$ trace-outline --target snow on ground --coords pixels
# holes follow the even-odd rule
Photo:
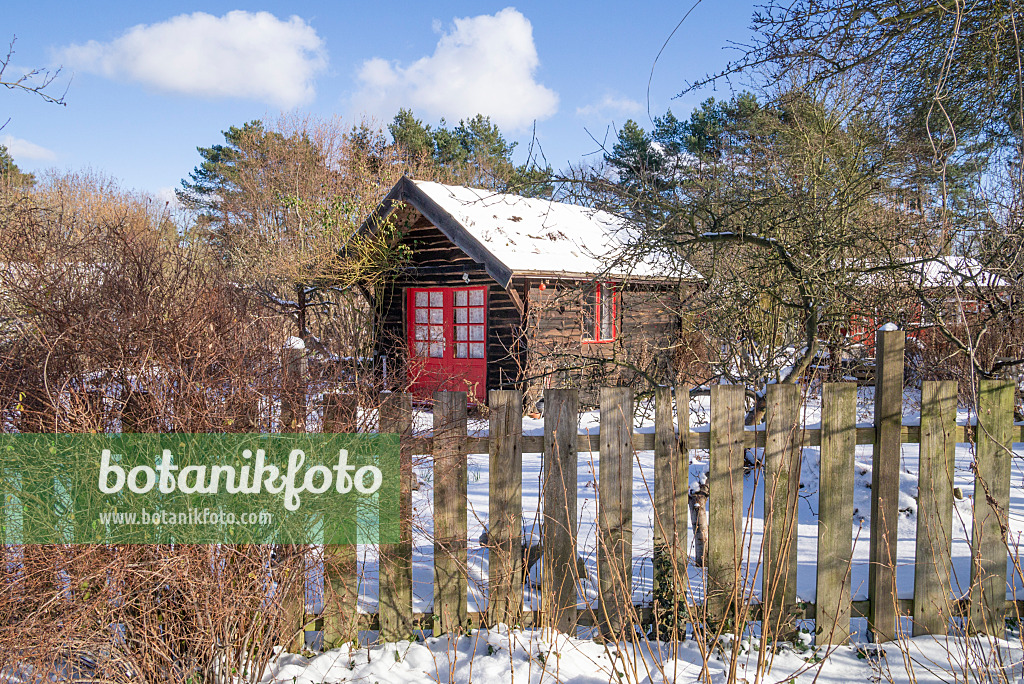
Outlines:
[[[695,640],[681,642],[675,651],[670,643],[644,642],[627,645],[603,644],[535,630],[509,630],[501,626],[491,630],[477,630],[466,636],[429,637],[422,643],[403,641],[365,648],[347,646],[310,657],[281,653],[271,663],[262,681],[266,684],[308,684],[323,682],[361,682],[383,684],[469,683],[504,684],[597,684],[716,683],[728,681],[731,663],[735,663],[736,682],[755,682],[763,654],[763,682],[795,684],[843,684],[884,681],[896,684],[923,684],[976,681],[1016,682],[1021,675],[1021,645],[1008,642],[950,640],[922,637],[905,640],[902,649],[887,644],[880,654],[865,647],[843,646],[829,649],[787,648],[761,654],[757,640],[744,639],[734,652],[732,639],[726,636],[708,653],[703,653]]]

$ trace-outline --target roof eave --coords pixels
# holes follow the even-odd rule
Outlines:
[[[604,273],[571,272],[562,270],[556,271],[532,270],[514,270],[512,278],[554,278],[558,279],[587,281],[596,280],[609,280],[635,283],[658,284],[673,284],[680,281],[687,282],[698,282],[702,278],[696,277],[656,276],[616,273],[612,272]]]

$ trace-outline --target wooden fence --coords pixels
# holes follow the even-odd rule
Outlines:
[[[879,336],[873,426],[857,427],[855,383],[824,384],[820,429],[803,429],[799,423],[800,388],[789,385],[768,386],[765,424],[746,428],[743,387],[712,386],[709,430],[674,429],[672,387],[655,391],[655,428],[652,435],[632,432],[633,396],[629,388],[603,388],[600,394],[600,434],[577,434],[578,400],[576,390],[546,389],[543,437],[522,435],[522,395],[516,391],[489,392],[489,437],[467,437],[466,393],[435,394],[433,437],[411,437],[412,404],[409,395],[391,394],[382,401],[380,430],[402,434],[401,541],[380,549],[379,613],[356,618],[354,587],[340,593],[342,605],[329,607],[325,635],[327,646],[351,638],[357,629],[379,628],[384,639],[407,638],[420,628],[439,634],[498,623],[556,627],[570,633],[575,625],[592,625],[611,637],[642,623],[712,622],[737,625],[759,618],[766,632],[777,631],[797,618],[814,619],[818,644],[848,641],[851,617],[865,617],[877,641],[896,639],[900,615],[913,618],[913,634],[946,633],[955,617],[971,631],[1003,636],[1005,611],[1019,608],[1007,599],[1007,535],[1012,441],[1024,441],[1023,427],[1013,423],[1013,385],[1008,381],[981,380],[978,390],[977,425],[957,426],[957,383],[945,381],[923,382],[920,426],[902,426],[904,333],[883,331]],[[433,454],[434,606],[431,614],[413,614],[410,474],[413,454]],[[489,453],[489,581],[487,610],[475,614],[467,610],[467,457],[469,453]],[[654,450],[654,602],[636,607],[631,600],[633,471],[635,450]],[[796,521],[802,446],[820,446],[817,588],[814,604],[796,602]],[[578,610],[577,472],[579,451],[599,451],[597,572],[597,610]],[[542,452],[543,555],[540,610],[523,610],[522,539],[522,453]],[[976,443],[970,593],[953,599],[950,579],[956,442]],[[913,600],[898,599],[896,591],[896,547],[899,515],[900,449],[902,443],[921,444]],[[709,449],[708,545],[704,600],[697,604],[687,588],[689,449]],[[851,601],[854,453],[857,444],[874,444],[868,601]],[[764,527],[761,559],[745,559],[761,568],[760,602],[744,598],[743,519],[744,451],[763,448]],[[688,426],[688,387],[675,387],[680,425]],[[352,559],[352,549],[333,548],[326,553]]]

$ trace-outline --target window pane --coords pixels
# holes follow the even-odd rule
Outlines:
[[[602,286],[601,309],[601,339],[612,339],[614,336],[614,298],[613,291],[610,286]]]
[[[460,290],[455,292],[455,306],[467,306],[467,292],[464,290]]]
[[[430,340],[435,341],[443,341],[444,337],[443,330],[443,326],[430,326]]]
[[[480,359],[484,358],[484,343],[470,343],[470,358],[478,358]]]
[[[484,323],[484,309],[481,307],[469,308],[469,322],[474,323]]]
[[[467,335],[468,331],[466,326],[456,326],[455,329],[456,340],[463,341],[467,340]]]
[[[423,291],[415,292],[415,305],[418,307],[426,307],[428,304],[428,293]]]
[[[439,307],[443,306],[443,293],[438,291],[433,291],[429,293],[430,307]]]
[[[583,318],[582,327],[583,339],[594,339],[596,318],[596,305],[597,293],[594,291],[587,294],[582,306]]]
[[[463,308],[455,308],[455,323],[467,323],[467,309]]]
[[[443,352],[444,346],[443,342],[430,342],[430,358],[443,358]]]
[[[472,290],[469,294],[469,304],[473,306],[482,306],[484,303],[484,292],[481,290]]]
[[[455,358],[467,358],[468,350],[467,352],[468,345],[465,343],[457,343],[455,346]]]
[[[427,326],[417,325],[415,328],[415,340],[426,340],[428,335],[428,330]]]
[[[438,325],[443,324],[443,309],[437,308],[430,308],[430,323]]]
[[[427,323],[428,319],[427,320],[428,311],[427,309],[417,308],[415,311],[415,323]]]
[[[470,332],[470,339],[475,341],[479,341],[484,339],[484,325],[473,325],[469,326]]]
[[[428,349],[426,342],[416,342],[416,356],[426,357]]]

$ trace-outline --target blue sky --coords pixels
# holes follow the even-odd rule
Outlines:
[[[607,131],[631,117],[648,127],[648,82],[657,52],[691,5],[665,2],[619,3],[581,2],[401,2],[267,3],[252,6],[231,2],[52,2],[38,0],[5,7],[2,40],[17,36],[14,54],[3,78],[9,81],[30,67],[64,67],[54,93],[67,87],[67,107],[58,107],[23,93],[0,89],[0,123],[10,118],[0,135],[23,170],[89,169],[114,177],[126,187],[167,195],[200,160],[194,148],[221,142],[223,129],[257,118],[275,118],[283,111],[342,117],[355,124],[366,114],[385,125],[400,106],[410,107],[427,124],[445,116],[450,123],[478,111],[492,117],[509,139],[521,141],[517,156],[522,159],[536,121],[537,142],[556,170],[594,154]],[[686,115],[711,92],[674,99],[686,81],[723,67],[737,53],[726,45],[746,40],[753,0],[703,0],[679,29],[654,67],[649,109],[655,117],[671,107],[677,115]]]

